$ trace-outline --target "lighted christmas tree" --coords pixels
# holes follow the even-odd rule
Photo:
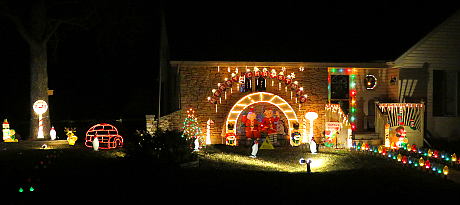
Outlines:
[[[189,139],[194,139],[199,138],[202,134],[201,129],[194,114],[195,111],[191,108],[187,111],[187,116],[185,120],[184,121],[184,125],[182,129],[183,131],[182,137],[185,137]]]

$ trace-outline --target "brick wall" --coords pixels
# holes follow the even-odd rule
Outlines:
[[[165,116],[172,121],[172,127],[180,128],[185,117],[187,109],[193,108],[204,132],[206,129],[206,123],[208,119],[213,120],[215,124],[211,129],[211,140],[213,144],[224,143],[225,128],[225,124],[227,116],[234,104],[250,92],[239,92],[236,83],[233,83],[233,93],[228,87],[226,91],[227,99],[222,92],[221,99],[217,104],[217,113],[215,104],[209,103],[207,98],[212,95],[212,89],[218,89],[217,84],[223,83],[225,78],[231,78],[231,74],[238,67],[239,73],[244,72],[247,66],[252,70],[254,65],[260,68],[267,67],[269,71],[274,68],[278,73],[282,70],[282,66],[286,68],[285,76],[294,72],[296,76],[294,80],[298,81],[299,85],[304,88],[304,93],[308,95],[307,102],[302,104],[296,103],[295,96],[291,99],[291,94],[289,89],[285,92],[285,84],[281,83],[283,89],[279,90],[278,80],[274,79],[274,86],[272,86],[272,78],[267,78],[267,90],[264,92],[269,92],[279,96],[289,103],[296,113],[302,130],[305,124],[309,125],[304,118],[305,112],[317,112],[319,116],[314,125],[314,131],[315,135],[319,135],[324,129],[325,123],[324,117],[325,113],[325,105],[328,99],[327,81],[328,73],[328,67],[385,67],[386,65],[381,63],[371,64],[331,63],[300,63],[238,62],[211,62],[189,61],[185,62],[178,61],[171,63],[178,67],[180,76],[180,106],[181,110],[174,113],[170,116]],[[304,67],[304,71],[300,71],[299,67]],[[359,82],[363,82],[363,78],[359,77]],[[380,89],[384,90],[386,89],[382,84]],[[386,91],[381,92],[388,95]],[[227,71],[230,66],[230,72]]]

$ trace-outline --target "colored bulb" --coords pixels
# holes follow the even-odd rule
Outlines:
[[[31,186],[29,190],[31,192],[33,192],[35,189]]]
[[[18,191],[21,193],[24,191],[22,187],[21,188],[20,187]]]
[[[332,73],[336,72],[336,69],[334,68],[332,69],[331,70]]]

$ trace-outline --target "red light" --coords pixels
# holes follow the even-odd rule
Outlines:
[[[352,95],[350,96],[356,96],[357,93],[356,90],[351,90],[350,94]]]
[[[353,132],[356,128],[356,125],[354,123],[350,123],[352,131],[353,129]]]
[[[352,69],[350,68],[348,68],[347,71],[347,72],[351,73],[349,72],[352,72]]]
[[[110,149],[119,147],[123,146],[123,140],[122,136],[118,134],[118,131],[116,127],[112,125],[106,123],[103,123],[95,125],[88,130],[86,134],[85,145],[87,147],[92,147],[92,142],[95,137],[97,137],[99,141],[100,145],[99,149]]]

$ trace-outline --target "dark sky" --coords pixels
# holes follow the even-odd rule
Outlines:
[[[460,7],[450,1],[386,1],[274,1],[250,1],[213,1],[213,3],[197,1],[168,1],[165,7],[171,60],[209,60],[256,61],[345,61],[389,61],[394,60]],[[55,90],[55,95],[50,96],[50,112],[52,121],[94,119],[142,118],[144,114],[152,114],[156,108],[156,75],[159,62],[159,5],[146,0],[120,0],[116,1],[98,1],[96,16],[92,15],[87,24],[83,26],[69,24],[63,25],[49,43],[49,88]],[[0,111],[0,118],[7,118],[18,123],[26,123],[29,118],[29,60],[27,43],[18,35],[13,24],[4,17],[0,17],[0,38],[2,54],[0,57],[2,92]],[[63,11],[55,13],[62,15]]]

